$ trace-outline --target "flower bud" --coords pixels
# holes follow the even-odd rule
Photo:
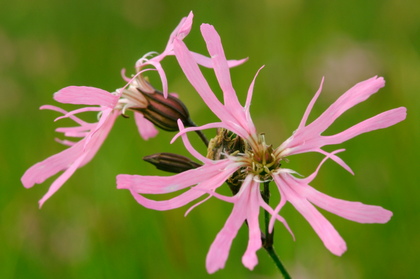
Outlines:
[[[169,94],[166,99],[161,91],[156,90],[152,93],[148,93],[138,88],[136,89],[144,96],[147,101],[147,104],[144,108],[140,107],[135,107],[131,109],[141,112],[144,116],[147,119],[160,128],[167,131],[179,131],[177,121],[180,118],[185,127],[190,127],[195,125],[190,118],[188,110],[184,104],[177,98]]]
[[[169,172],[176,173],[180,173],[187,170],[196,168],[202,165],[195,162],[184,156],[176,154],[170,153],[158,153],[143,157],[143,160],[156,166],[157,169]]]
[[[145,118],[161,129],[168,131],[179,131],[177,120],[180,119],[184,125],[184,127],[191,127],[195,125],[190,118],[188,110],[184,104],[176,97],[172,95],[168,95],[166,99],[163,93],[157,90],[148,82],[147,78],[139,75],[130,83],[128,87],[122,90],[121,98],[119,101],[122,114],[124,117],[126,110],[131,110],[136,111],[144,115]]]

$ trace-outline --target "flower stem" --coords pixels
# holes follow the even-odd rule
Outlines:
[[[275,251],[273,246],[269,247],[264,247],[268,253],[269,255],[273,260],[275,264],[278,268],[282,274],[285,279],[291,279],[291,278],[287,271],[283,265]]]
[[[264,248],[272,259],[279,270],[282,274],[285,279],[291,279],[291,278],[284,266],[280,260],[273,246],[274,230],[270,233],[269,230],[270,214],[266,211],[264,211],[265,227],[265,234],[262,235],[263,246]],[[264,184],[263,191],[261,192],[263,200],[268,204],[269,204],[270,195],[269,186],[269,182],[264,182]]]
[[[195,131],[206,146],[207,148],[209,144],[209,141],[206,136],[205,136],[201,130],[197,130]]]

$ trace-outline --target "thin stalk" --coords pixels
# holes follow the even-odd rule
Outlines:
[[[264,211],[265,227],[265,234],[262,238],[263,244],[262,244],[264,248],[272,259],[279,270],[285,279],[291,279],[291,278],[284,266],[280,260],[273,246],[274,230],[270,233],[269,230],[270,214],[266,211]],[[269,186],[269,182],[264,182],[263,187],[263,191],[261,192],[263,200],[268,204],[269,204],[270,195]]]
[[[201,130],[197,130],[194,132],[196,132],[205,145],[207,148],[209,144],[209,141],[202,131]],[[187,126],[190,127],[197,127],[197,126],[190,118]]]
[[[201,130],[197,130],[195,131],[206,146],[207,147],[208,147],[209,141],[202,131]]]

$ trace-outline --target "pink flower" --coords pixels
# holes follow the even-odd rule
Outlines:
[[[157,135],[158,131],[150,120],[145,118],[144,111],[148,109],[149,102],[144,93],[156,94],[154,87],[153,89],[140,74],[152,69],[142,69],[142,63],[153,65],[158,71],[162,80],[165,92],[167,92],[166,77],[160,63],[167,55],[172,55],[171,46],[174,37],[184,38],[191,28],[192,18],[191,12],[188,18],[184,18],[171,35],[171,38],[166,48],[165,52],[149,60],[145,59],[137,63],[138,73],[131,79],[126,78],[128,84],[112,93],[97,88],[80,86],[72,86],[64,88],[54,94],[54,98],[57,102],[93,106],[79,109],[69,112],[54,106],[42,106],[41,109],[48,109],[57,111],[64,114],[61,118],[69,118],[75,121],[79,126],[56,129],[67,137],[82,138],[77,142],[63,140],[58,142],[71,147],[30,167],[20,179],[26,188],[42,183],[47,179],[61,171],[64,171],[52,184],[48,191],[40,201],[40,206],[64,184],[76,170],[90,161],[99,149],[112,127],[118,115],[125,114],[126,110],[134,110],[134,116],[140,135],[146,140]],[[88,123],[75,116],[79,112],[98,111],[98,122]],[[238,65],[246,60],[230,62],[234,65]],[[176,99],[171,96],[171,100]]]
[[[77,142],[65,140],[60,142],[71,147],[34,165],[26,171],[21,180],[25,187],[29,188],[37,184],[43,183],[45,180],[61,171],[64,171],[52,184],[47,192],[39,202],[40,206],[63,185],[76,170],[90,161],[96,153],[104,141],[113,125],[116,118],[121,112],[114,109],[118,102],[119,96],[97,88],[87,87],[70,86],[63,89],[54,94],[54,99],[62,103],[80,104],[87,105],[95,105],[98,107],[87,107],[70,112],[64,110],[54,106],[46,105],[41,107],[41,109],[48,109],[57,111],[65,115],[56,119],[69,118],[76,122],[80,126],[64,128],[59,128],[55,131],[62,132],[66,137],[83,138]],[[100,116],[98,122],[94,123],[87,123],[74,115],[86,111],[98,111]]]
[[[249,237],[248,246],[241,261],[247,268],[253,269],[258,262],[256,251],[262,247],[261,234],[258,221],[260,206],[272,215],[270,226],[271,231],[276,219],[281,222],[290,230],[284,218],[278,214],[286,202],[290,202],[307,220],[329,250],[339,256],[346,251],[346,243],[327,219],[316,209],[315,205],[342,217],[360,223],[386,223],[391,217],[393,213],[381,207],[336,199],[319,192],[308,185],[318,173],[320,167],[326,159],[331,158],[346,169],[352,171],[336,154],[344,149],[331,152],[322,151],[323,146],[341,143],[362,133],[391,126],[405,119],[407,110],[403,107],[390,110],[375,116],[355,125],[340,133],[328,136],[321,135],[341,114],[378,91],[384,84],[383,78],[374,77],[356,85],[346,92],[319,117],[310,124],[306,124],[307,118],[322,88],[320,88],[306,110],[300,124],[291,137],[276,149],[266,144],[263,134],[258,134],[250,116],[249,110],[255,78],[251,83],[245,105],[241,105],[232,86],[229,69],[219,36],[212,25],[202,24],[201,31],[209,51],[216,76],[223,93],[223,102],[219,101],[211,89],[186,45],[180,40],[174,39],[174,51],[177,59],[187,78],[208,106],[219,118],[220,122],[207,124],[200,127],[184,128],[181,122],[179,134],[190,153],[205,165],[168,177],[129,175],[117,175],[117,184],[119,189],[128,189],[139,203],[145,207],[157,210],[167,210],[183,206],[204,195],[210,194],[204,201],[213,196],[233,204],[232,212],[211,246],[207,256],[206,265],[208,272],[212,273],[224,267],[232,242],[243,223],[247,221],[249,229]],[[326,155],[314,173],[305,178],[296,178],[295,171],[282,167],[281,163],[290,155],[314,151]],[[205,157],[193,148],[187,137],[186,132],[210,128],[220,128],[216,137],[209,145],[209,152]],[[281,200],[275,208],[271,208],[263,199],[260,192],[260,183],[274,181],[281,195]],[[144,197],[143,194],[162,194],[175,192],[184,189],[188,190],[171,199],[155,201]],[[236,183],[240,186],[233,190],[234,196],[230,197],[219,195],[216,191],[227,179],[230,187]]]
[[[122,77],[128,82],[125,86],[112,93],[97,88],[80,86],[72,86],[62,89],[54,95],[54,99],[59,102],[64,103],[94,106],[77,109],[69,113],[59,108],[52,106],[42,106],[41,109],[48,109],[55,110],[64,114],[61,118],[70,118],[81,126],[65,128],[60,128],[56,130],[69,137],[83,138],[77,143],[66,140],[60,142],[71,147],[38,163],[27,170],[21,180],[26,189],[42,182],[61,171],[64,171],[53,183],[47,193],[40,201],[40,206],[65,183],[76,170],[90,161],[99,149],[112,127],[118,115],[125,115],[126,111],[130,110],[134,112],[134,118],[141,136],[146,140],[156,136],[158,132],[155,125],[165,130],[173,131],[179,129],[176,122],[179,117],[186,124],[192,123],[189,119],[189,114],[185,107],[174,95],[168,95],[168,89],[166,76],[160,62],[168,55],[174,55],[174,41],[183,39],[187,36],[191,29],[193,15],[191,11],[188,17],[182,19],[171,35],[164,52],[152,58],[148,58],[153,52],[147,54],[136,63],[136,74],[132,78]],[[147,64],[153,66],[160,76],[163,87],[163,95],[149,84],[143,76],[144,72],[152,70],[151,68],[146,68]],[[77,113],[92,111],[99,112],[99,120],[95,123],[88,123],[75,116]],[[212,67],[211,59],[197,53],[191,52],[196,62],[206,67]],[[229,67],[233,67],[242,64],[246,59],[228,61]]]
[[[162,53],[150,52],[145,55],[136,62],[136,67],[137,73],[146,66],[149,65],[153,66],[157,71],[159,75],[162,82],[163,93],[166,97],[168,94],[168,88],[166,75],[160,63],[165,57],[169,56],[174,55],[174,42],[178,40],[183,40],[189,33],[191,31],[193,19],[193,15],[192,10],[187,17],[183,18],[175,29],[171,34],[165,49]],[[212,68],[213,66],[210,58],[204,56],[198,53],[190,51],[190,52],[194,59],[198,64],[208,68]],[[231,60],[227,61],[229,67],[234,67],[243,63],[247,60],[246,58],[239,60]],[[157,55],[149,59],[148,57],[154,56],[152,55]]]

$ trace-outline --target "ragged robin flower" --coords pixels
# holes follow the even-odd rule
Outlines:
[[[384,86],[384,78],[374,77],[356,84],[335,101],[329,108],[310,124],[306,123],[315,102],[321,92],[322,84],[309,104],[298,127],[291,136],[278,147],[274,148],[266,142],[265,136],[257,131],[252,121],[249,111],[255,79],[251,82],[244,107],[240,104],[232,85],[229,70],[219,35],[211,25],[202,24],[201,31],[212,59],[215,74],[223,94],[223,103],[218,99],[208,84],[196,62],[183,41],[174,40],[175,55],[187,78],[207,105],[221,121],[197,127],[184,128],[183,123],[179,121],[180,131],[176,136],[181,136],[184,144],[189,152],[204,165],[172,176],[117,175],[117,188],[129,190],[139,204],[155,210],[167,210],[183,206],[203,196],[208,195],[200,204],[209,198],[214,197],[233,204],[233,209],[224,226],[214,240],[207,255],[206,264],[208,272],[212,273],[224,267],[232,242],[241,226],[246,222],[249,230],[249,239],[247,248],[242,258],[243,265],[252,270],[258,262],[256,251],[262,247],[262,237],[259,221],[260,206],[270,214],[269,230],[272,231],[276,220],[280,221],[291,232],[286,220],[279,214],[283,206],[289,201],[306,219],[328,249],[335,255],[342,255],[346,250],[346,243],[329,221],[318,210],[315,206],[352,221],[363,223],[386,223],[393,216],[391,212],[379,206],[370,205],[334,198],[320,192],[309,185],[316,176],[321,166],[327,159],[331,159],[352,173],[350,167],[337,155],[342,149],[331,152],[324,151],[321,147],[342,143],[363,133],[391,126],[405,119],[407,110],[403,107],[384,112],[361,122],[339,133],[332,135],[321,135],[343,112],[364,101]],[[326,156],[309,177],[300,178],[295,171],[284,167],[284,163],[291,155],[316,151]],[[207,154],[200,154],[189,142],[187,132],[218,127],[218,133],[215,139],[211,140]],[[261,188],[261,184],[265,185],[274,181],[280,194],[280,201],[274,208],[265,201]],[[164,194],[187,189],[183,193],[168,200],[153,200],[146,198],[143,194]],[[224,196],[215,191],[227,181],[231,188],[234,196]]]
[[[166,75],[160,62],[167,56],[174,55],[173,42],[177,39],[182,39],[186,37],[191,29],[193,14],[189,13],[188,17],[183,18],[171,35],[164,52],[150,58],[151,53],[147,54],[136,63],[136,75],[130,78],[124,77],[127,82],[126,86],[113,92],[109,92],[98,88],[82,86],[70,86],[62,89],[54,94],[54,99],[61,103],[89,106],[69,112],[57,107],[49,105],[42,106],[41,109],[51,109],[64,115],[56,119],[68,118],[76,122],[77,126],[59,128],[55,131],[62,133],[67,137],[80,138],[77,142],[66,140],[57,140],[63,144],[69,146],[69,148],[42,161],[37,163],[28,169],[21,178],[23,184],[27,189],[41,183],[60,172],[64,172],[54,180],[48,191],[39,202],[40,206],[60,188],[73,174],[79,168],[90,162],[104,141],[113,126],[116,119],[119,115],[125,115],[128,110],[133,111],[135,120],[140,134],[145,140],[155,136],[157,132],[155,125],[163,129],[173,131],[178,130],[176,121],[180,118],[186,126],[191,126],[188,113],[184,105],[172,94],[168,94]],[[162,93],[156,90],[149,84],[144,76],[145,71],[156,70],[159,74],[163,89]],[[98,112],[98,122],[88,123],[75,115],[84,112]],[[191,52],[196,62],[206,67],[212,67],[211,59],[197,53]],[[233,67],[242,64],[246,59],[229,61],[229,66]]]

